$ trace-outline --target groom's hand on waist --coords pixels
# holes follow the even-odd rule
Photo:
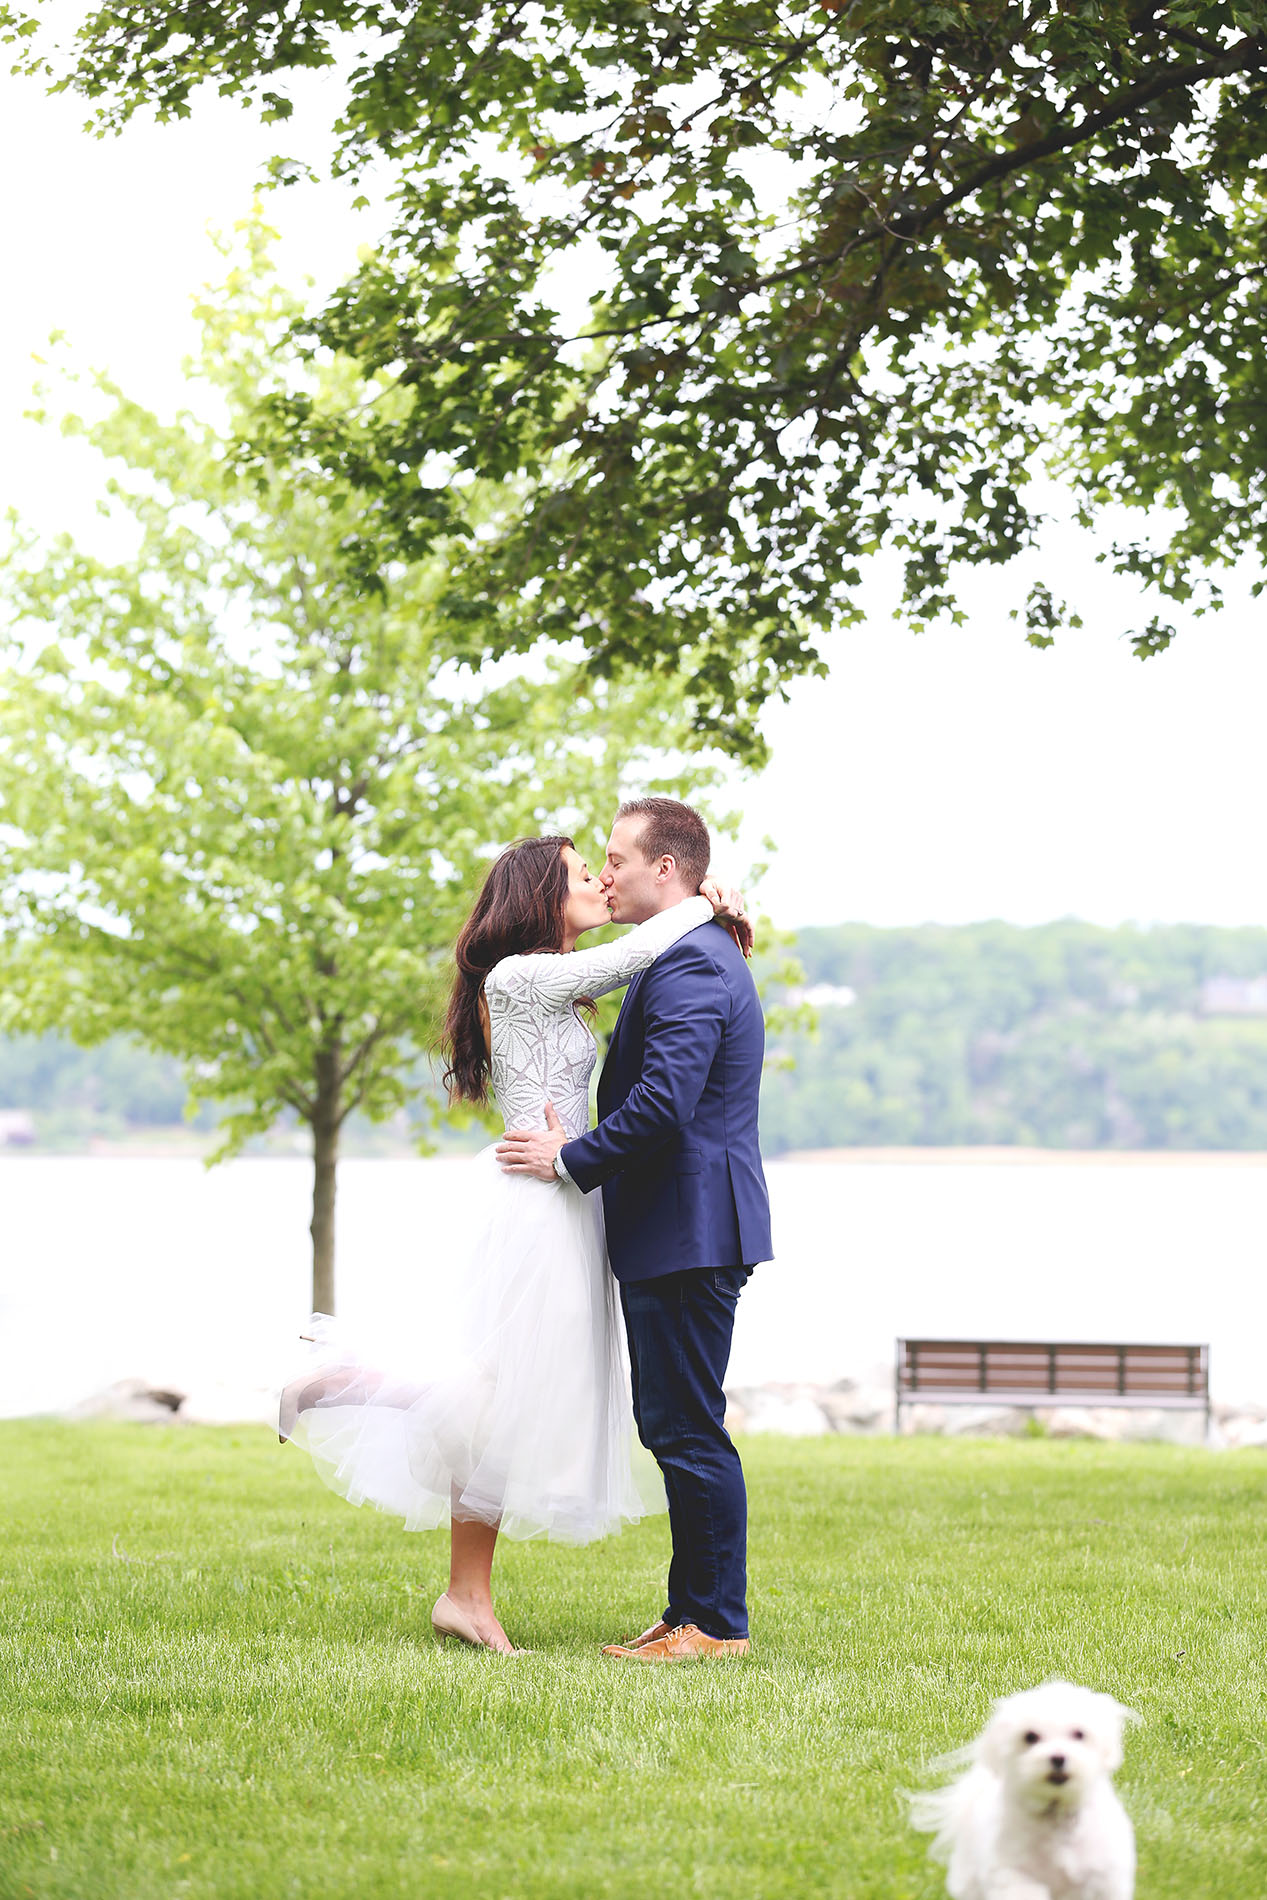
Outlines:
[[[555,1158],[568,1138],[551,1102],[545,1104],[546,1129],[508,1131],[496,1148],[496,1157],[504,1171],[528,1175],[543,1181],[556,1180]]]

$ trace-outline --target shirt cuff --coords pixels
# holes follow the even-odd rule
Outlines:
[[[553,1164],[554,1172],[559,1179],[570,1184],[575,1184],[562,1158],[561,1149],[554,1158]]]

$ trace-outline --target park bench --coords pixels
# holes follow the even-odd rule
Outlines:
[[[1207,1435],[1210,1427],[1209,1350],[1207,1345],[1020,1342],[899,1338],[896,1343],[896,1426],[900,1432],[902,1408],[915,1403],[951,1404],[968,1403],[1031,1407],[1062,1405],[1141,1408],[1179,1408],[1204,1410]]]

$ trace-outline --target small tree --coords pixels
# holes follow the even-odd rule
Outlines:
[[[61,425],[127,471],[109,482],[103,507],[134,543],[120,558],[102,558],[65,537],[42,547],[15,522],[0,585],[13,619],[0,701],[0,904],[9,933],[5,1014],[11,1028],[58,1028],[90,1043],[122,1030],[187,1060],[194,1097],[228,1102],[218,1160],[290,1109],[312,1130],[314,1305],[333,1310],[335,1188],[341,1126],[354,1109],[384,1118],[405,1103],[418,1050],[433,1034],[447,981],[448,951],[487,855],[519,833],[559,828],[599,836],[623,787],[687,738],[680,700],[661,683],[600,681],[557,659],[493,678],[465,671],[438,630],[434,605],[446,578],[441,560],[391,568],[376,589],[357,588],[341,555],[347,536],[366,527],[350,494],[279,463],[237,475],[232,451],[262,395],[285,385],[318,408],[393,400],[341,360],[314,369],[275,349],[299,309],[273,277],[265,227],[244,226],[244,258],[198,308],[202,346],[190,374],[214,399],[214,421],[185,413],[166,423],[99,377],[105,409],[94,421],[65,415]],[[686,796],[711,776],[704,766],[670,780]],[[472,520],[490,507],[471,491]]]

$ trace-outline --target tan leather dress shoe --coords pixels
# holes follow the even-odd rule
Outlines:
[[[661,1620],[637,1636],[619,1644],[604,1646],[603,1653],[615,1653],[638,1649],[669,1634],[673,1627]]]
[[[750,1639],[717,1639],[707,1635],[691,1623],[669,1630],[664,1636],[654,1637],[648,1631],[648,1639],[635,1645],[605,1647],[602,1654],[640,1663],[672,1663],[699,1660],[727,1660],[747,1654],[750,1648]]]

